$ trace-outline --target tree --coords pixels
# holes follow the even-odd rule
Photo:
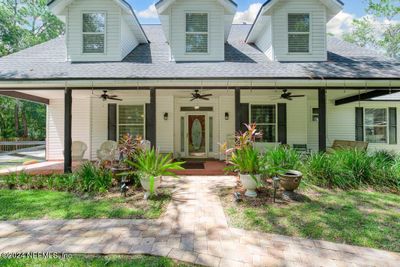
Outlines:
[[[49,40],[55,38],[64,32],[64,24],[56,16],[51,13],[47,7],[47,0],[0,0],[0,56],[3,56]]]
[[[366,10],[368,16],[358,19],[353,20],[353,30],[349,33],[343,35],[344,40],[357,44],[363,47],[370,47],[384,50],[389,57],[400,58],[400,23],[396,19],[400,14],[400,0],[366,0],[367,5]]]

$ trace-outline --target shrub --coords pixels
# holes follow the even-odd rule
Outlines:
[[[399,190],[400,188],[400,158],[388,152],[381,151],[370,154],[366,152],[358,150],[340,150],[327,154],[314,154],[308,157],[304,164],[303,171],[307,181],[319,186],[332,187],[337,187],[343,189],[358,188],[364,186],[371,186],[377,189],[385,189],[389,188]]]
[[[266,170],[267,175],[272,176],[276,175],[279,172],[284,172],[290,170],[295,170],[299,168],[301,164],[300,154],[295,150],[284,146],[280,146],[272,150],[268,150],[263,157],[263,163],[265,164]]]
[[[249,174],[251,175],[260,174],[263,167],[263,164],[260,158],[260,153],[256,149],[251,146],[247,146],[249,147],[244,147],[240,149],[237,149],[233,152],[231,160],[228,162],[232,165],[226,168],[227,170],[240,172],[242,174]]]
[[[80,185],[80,191],[87,192],[101,192],[99,193],[105,192],[111,187],[112,183],[112,175],[111,171],[105,168],[90,162],[86,162],[81,165],[79,169],[75,175],[76,175]]]

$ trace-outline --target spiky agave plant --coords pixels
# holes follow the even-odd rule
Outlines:
[[[150,189],[150,193],[153,194],[154,190],[155,178],[161,176],[177,176],[170,170],[185,170],[182,166],[185,162],[174,162],[170,154],[166,155],[159,154],[153,147],[152,149],[143,151],[135,156],[135,161],[126,160],[126,163],[132,167],[137,170],[125,173],[131,175],[135,173],[139,175],[143,179],[149,179]]]

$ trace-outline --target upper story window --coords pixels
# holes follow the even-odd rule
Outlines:
[[[288,14],[288,53],[306,53],[310,52],[310,14]]]
[[[262,138],[255,141],[262,142],[277,142],[277,124],[276,105],[251,105],[251,113],[250,118],[251,116],[251,122],[255,122],[257,124],[257,128],[262,132]]]
[[[186,53],[208,53],[208,13],[186,13]]]
[[[106,19],[106,13],[89,12],[91,13],[83,13],[83,53],[104,53],[105,49],[105,41]]]

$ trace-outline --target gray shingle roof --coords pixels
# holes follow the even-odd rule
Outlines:
[[[259,50],[253,45],[246,44],[244,40],[249,30],[252,25],[234,25],[226,45],[225,62],[169,62],[169,50],[160,25],[144,25],[143,27],[151,43],[140,45],[134,50],[121,62],[96,62],[74,63],[66,62],[66,49],[63,37],[32,47],[0,59],[0,79],[131,79],[138,78],[142,79],[195,78],[318,78],[400,78],[400,62],[388,58],[374,51],[361,48],[334,38],[328,37],[328,62],[272,62]]]

